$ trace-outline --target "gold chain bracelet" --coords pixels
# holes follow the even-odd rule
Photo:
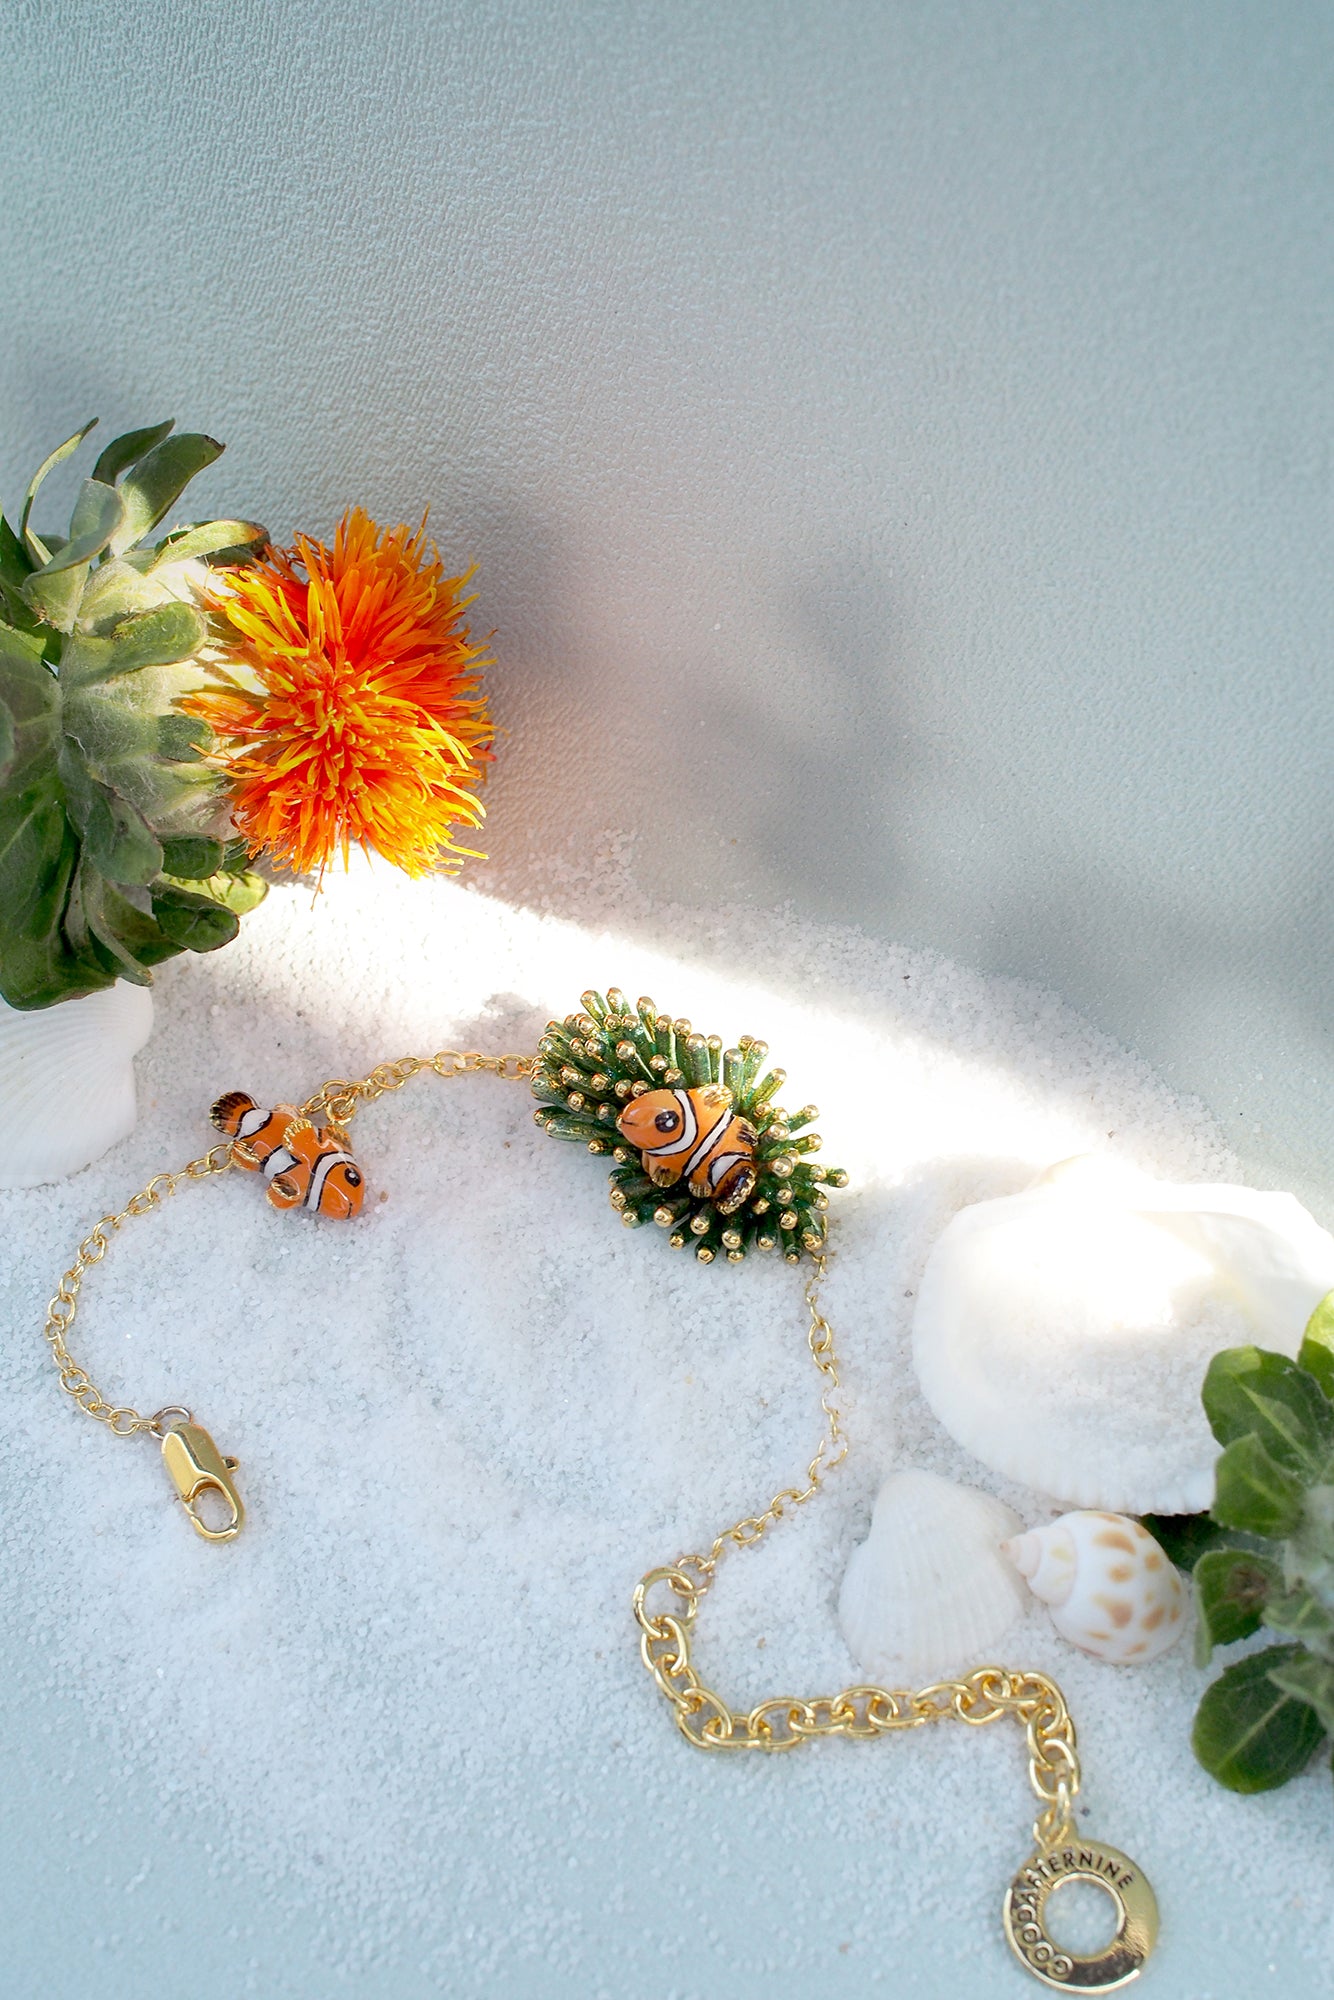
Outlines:
[[[792,1137],[815,1107],[789,1118],[773,1102],[782,1071],[760,1080],[765,1045],[746,1041],[729,1052],[641,1002],[635,1016],[614,988],[608,999],[585,993],[585,1012],[551,1024],[536,1055],[447,1051],[380,1064],[362,1079],[331,1079],[301,1106],[262,1111],[238,1092],[213,1108],[245,1106],[235,1135],[173,1172],[156,1174],[119,1212],[102,1217],[84,1238],[48,1309],[44,1329],[62,1386],[82,1411],[122,1438],[145,1433],[160,1441],[166,1469],[197,1533],[210,1542],[233,1540],[245,1520],[233,1458],[224,1456],[187,1408],[171,1404],[149,1415],[107,1398],[68,1350],[83,1279],[128,1220],[150,1213],[185,1186],[243,1167],[263,1170],[276,1206],[313,1205],[333,1164],[344,1163],[346,1212],[360,1208],[361,1178],[348,1150],[346,1128],[359,1109],[425,1073],[446,1079],[477,1071],[533,1083],[539,1124],[615,1158],[611,1200],[629,1226],[651,1219],[707,1263],[720,1247],[735,1262],[750,1248],[781,1247],[788,1262],[809,1258],[807,1346],[820,1377],[824,1428],[802,1485],[781,1488],[761,1512],[742,1517],[716,1536],[706,1554],[685,1554],[646,1573],[632,1597],[642,1660],[688,1742],[702,1750],[784,1752],[818,1736],[866,1741],[950,1718],[978,1728],[1011,1716],[1026,1730],[1029,1781],[1040,1808],[1032,1828],[1033,1850],[1007,1886],[1001,1915],[1006,1938],[1022,1964],[1047,1986],[1105,1993],[1137,1977],[1157,1938],[1157,1906],[1147,1878],[1121,1851],[1077,1834],[1073,1819],[1080,1778],[1075,1729],[1059,1687],[1043,1674],[989,1666],[911,1692],[858,1683],[830,1696],[767,1698],[746,1712],[734,1710],[696,1672],[691,1643],[696,1614],[726,1552],[755,1545],[788,1511],[809,1501],[848,1451],[838,1403],[839,1375],[832,1330],[818,1303],[827,1266],[821,1181],[838,1186],[844,1177],[810,1167],[814,1136]],[[1110,1895],[1118,1915],[1115,1936],[1101,1951],[1084,1957],[1053,1942],[1043,1916],[1049,1892],[1071,1879],[1094,1881]],[[640,1129],[649,1094],[671,1102],[645,1146]],[[200,1509],[206,1494],[222,1502],[225,1518],[215,1526]],[[629,1128],[639,1136],[640,1150],[616,1142]],[[662,1124],[678,1105],[684,1132]],[[742,1227],[732,1220],[748,1204]]]

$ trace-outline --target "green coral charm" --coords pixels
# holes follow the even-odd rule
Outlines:
[[[220,456],[221,444],[167,423],[120,436],[106,447],[76,498],[68,536],[37,535],[29,516],[45,476],[80,445],[91,424],[64,442],[41,466],[28,488],[16,532],[0,515],[0,993],[13,1008],[39,1008],[125,980],[146,985],[152,967],[181,950],[210,951],[236,935],[239,916],[261,898],[265,885],[245,867],[244,850],[228,840],[227,798],[221,776],[206,760],[210,731],[181,710],[180,701],[205,684],[208,629],[189,579],[190,564],[236,565],[267,539],[258,523],[225,519],[185,528],[150,545],[145,542],[195,475]]]
[[[669,1018],[646,996],[634,1006],[616,988],[583,993],[581,1012],[547,1024],[532,1077],[539,1127],[612,1159],[610,1199],[627,1228],[651,1222],[666,1231],[672,1248],[693,1247],[700,1263],[743,1261],[749,1249],[780,1250],[789,1264],[824,1253],[828,1188],[846,1186],[847,1173],[811,1163],[821,1141],[811,1126],[819,1111],[811,1104],[790,1115],[774,1100],[785,1079],[782,1069],[765,1070],[767,1045],[748,1036],[727,1050],[719,1037],[698,1034],[687,1020]]]

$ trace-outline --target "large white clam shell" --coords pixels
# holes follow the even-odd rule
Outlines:
[[[1177,1641],[1186,1621],[1187,1595],[1179,1574],[1159,1544],[1139,1522],[1109,1511],[1070,1511],[1048,1525],[1017,1536],[1001,1545],[1036,1595],[1048,1604],[1055,1628],[1074,1645],[1115,1664],[1142,1664],[1156,1657]]]
[[[954,1674],[978,1663],[1026,1610],[1026,1593],[1013,1566],[1000,1553],[1000,1543],[1022,1526],[1018,1516],[1003,1503],[974,1488],[960,1486],[927,1471],[914,1469],[891,1474],[877,1496],[869,1537],[851,1556],[840,1593],[839,1622],[850,1651],[866,1675],[897,1685]]]
[[[913,1357],[926,1400],[949,1433],[991,1469],[1068,1503],[1123,1512],[1192,1512],[1210,1505],[1217,1449],[1200,1404],[1200,1384],[1214,1352],[1255,1339],[1293,1356],[1313,1307],[1334,1287],[1334,1241],[1291,1196],[1222,1185],[1174,1186],[1093,1157],[1060,1164],[1024,1193],[967,1207],[953,1218],[933,1247],[917,1294]]]
[[[152,1027],[153,1001],[147,989],[119,981],[111,987],[40,1010],[19,1011],[0,1002],[0,1186],[11,1188],[34,1186],[64,1178],[92,1162],[131,1131],[137,1116],[132,1058],[147,1040]]]

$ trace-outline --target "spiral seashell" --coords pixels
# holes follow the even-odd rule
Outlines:
[[[869,1537],[851,1556],[839,1598],[839,1623],[850,1651],[865,1673],[894,1684],[951,1674],[977,1663],[1022,1615],[1027,1598],[1014,1568],[999,1554],[1002,1539],[1022,1524],[1011,1509],[989,1495],[915,1468],[889,1476],[876,1499]]]
[[[1199,1384],[1215,1351],[1262,1337],[1265,1345],[1295,1356],[1309,1314],[1334,1285],[1334,1240],[1290,1194],[1223,1185],[1164,1183],[1097,1155],[1060,1163],[1024,1192],[967,1207],[953,1217],[933,1247],[918,1289],[913,1332],[915,1364],[926,1401],[951,1435],[991,1470],[1065,1503],[1135,1513],[1187,1513],[1210,1505],[1217,1448],[1199,1401]]]
[[[1186,1619],[1187,1598],[1182,1579],[1162,1548],[1139,1522],[1123,1515],[1097,1510],[1079,1510],[1003,1542],[1000,1547],[1039,1598],[1048,1604],[1055,1629],[1080,1649],[1115,1664],[1143,1664],[1167,1650],[1179,1636]]]
[[[30,1187],[64,1178],[92,1162],[131,1131],[137,1116],[132,1058],[148,1039],[153,1019],[153,1001],[147,989],[119,981],[111,987],[40,1010],[18,1011],[0,1002],[0,1187]]]

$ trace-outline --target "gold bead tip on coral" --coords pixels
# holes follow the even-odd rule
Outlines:
[[[745,1253],[743,1249],[739,1248],[730,1248],[727,1254],[728,1261],[735,1264],[745,1260]]]
[[[619,1187],[612,1187],[609,1193],[609,1200],[611,1205],[618,1210],[624,1209],[628,1199],[624,1191]]]
[[[730,1251],[740,1250],[743,1240],[740,1232],[734,1229],[727,1229],[722,1234],[722,1244]]]
[[[675,1220],[675,1216],[673,1210],[664,1206],[654,1210],[653,1221],[660,1227],[670,1229]]]
[[[690,1231],[696,1235],[706,1234],[711,1225],[711,1219],[707,1213],[696,1213],[691,1219],[689,1225]]]
[[[791,1210],[785,1210],[780,1213],[780,1227],[787,1232],[796,1228],[798,1223],[798,1216],[796,1212]]]
[[[696,1247],[696,1258],[702,1263],[708,1264],[714,1261],[715,1253],[712,1248],[702,1243]]]
[[[621,1211],[621,1218],[623,1225],[632,1228],[640,1226],[641,1218],[633,1209],[626,1207]]]
[[[677,1249],[685,1247],[687,1240],[687,1236],[679,1231],[674,1231],[668,1239],[670,1247]]]

